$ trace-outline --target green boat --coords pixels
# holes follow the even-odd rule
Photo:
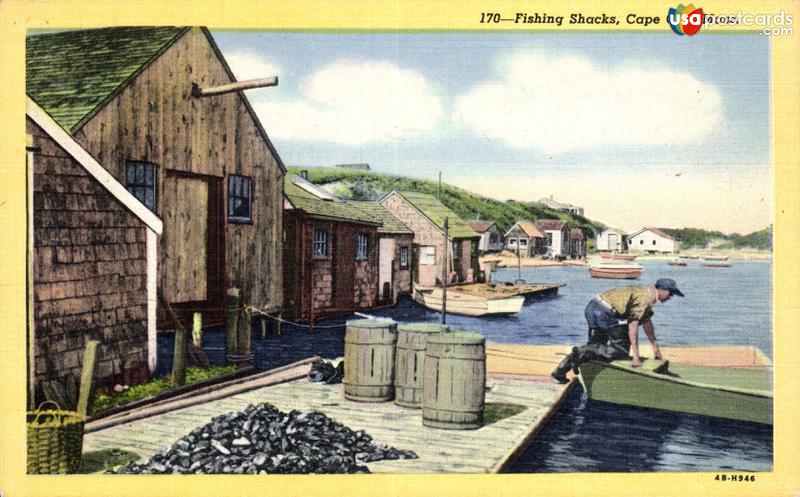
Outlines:
[[[668,361],[645,359],[641,366],[636,368],[631,367],[629,359],[609,362],[590,361],[581,365],[579,379],[590,399],[620,404],[745,421],[773,425],[773,403],[771,367],[713,367],[679,364],[672,364]]]

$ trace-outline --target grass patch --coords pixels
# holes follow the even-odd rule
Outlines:
[[[140,459],[139,455],[133,452],[115,448],[102,450],[86,452],[82,454],[80,467],[78,471],[79,474],[86,474],[106,472],[111,471],[130,464]]]
[[[142,384],[132,386],[128,389],[121,392],[104,395],[97,395],[92,406],[92,413],[97,413],[135,401],[143,399],[162,393],[171,389],[170,377],[161,377]],[[188,367],[186,371],[186,384],[197,383],[236,371],[237,367],[234,365],[225,365],[206,369],[195,367]]]
[[[484,424],[489,425],[518,414],[526,410],[528,408],[524,405],[509,403],[486,403],[484,407]]]

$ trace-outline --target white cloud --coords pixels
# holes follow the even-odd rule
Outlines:
[[[332,63],[309,75],[299,86],[302,99],[287,101],[271,101],[263,99],[253,105],[272,136],[285,139],[321,141],[354,146],[405,138],[416,133],[435,129],[443,117],[442,103],[433,86],[418,72],[402,68],[387,61],[357,61],[344,59]]]
[[[275,76],[282,76],[281,68],[276,64],[253,52],[245,51],[237,51],[225,56],[225,58],[234,74],[239,81],[264,78]]]
[[[717,88],[698,80],[690,74],[676,70],[657,68],[640,69],[628,67],[607,69],[578,56],[547,56],[531,53],[520,53],[513,56],[504,64],[499,78],[476,85],[455,100],[454,118],[478,135],[498,140],[514,148],[535,149],[552,154],[609,145],[639,145],[650,146],[698,143],[721,127],[723,121],[722,98]]]

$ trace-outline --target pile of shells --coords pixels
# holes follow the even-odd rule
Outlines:
[[[146,463],[127,466],[118,472],[128,474],[155,474],[178,473],[201,474],[253,474],[266,473],[289,474],[330,473],[370,473],[364,463],[381,460],[418,458],[415,453],[372,443],[372,437],[363,431],[354,431],[317,411],[302,413],[295,410],[285,413],[266,403],[251,405],[241,411],[218,416],[206,425],[198,428],[176,442],[170,449],[155,455]]]

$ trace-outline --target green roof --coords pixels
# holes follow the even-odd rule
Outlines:
[[[348,203],[356,208],[365,212],[374,218],[382,222],[382,226],[378,228],[378,233],[395,234],[413,234],[413,231],[406,226],[376,201],[348,201]]]
[[[285,195],[289,201],[295,208],[303,211],[312,217],[360,223],[365,224],[381,225],[381,221],[371,216],[368,212],[352,205],[352,203],[343,201],[338,199],[332,200],[323,200],[306,191],[295,184],[296,177],[287,176],[284,180],[284,191]]]
[[[126,83],[166,49],[181,33],[190,28],[178,27],[116,27],[108,28],[61,32],[28,36],[26,44],[26,93],[43,108],[66,130],[73,132],[78,124],[106,102]]]
[[[473,230],[452,211],[439,201],[433,195],[415,192],[403,191],[397,193],[411,204],[437,226],[437,228],[443,231],[445,218],[448,218],[448,236],[451,238],[478,238],[481,236]]]

